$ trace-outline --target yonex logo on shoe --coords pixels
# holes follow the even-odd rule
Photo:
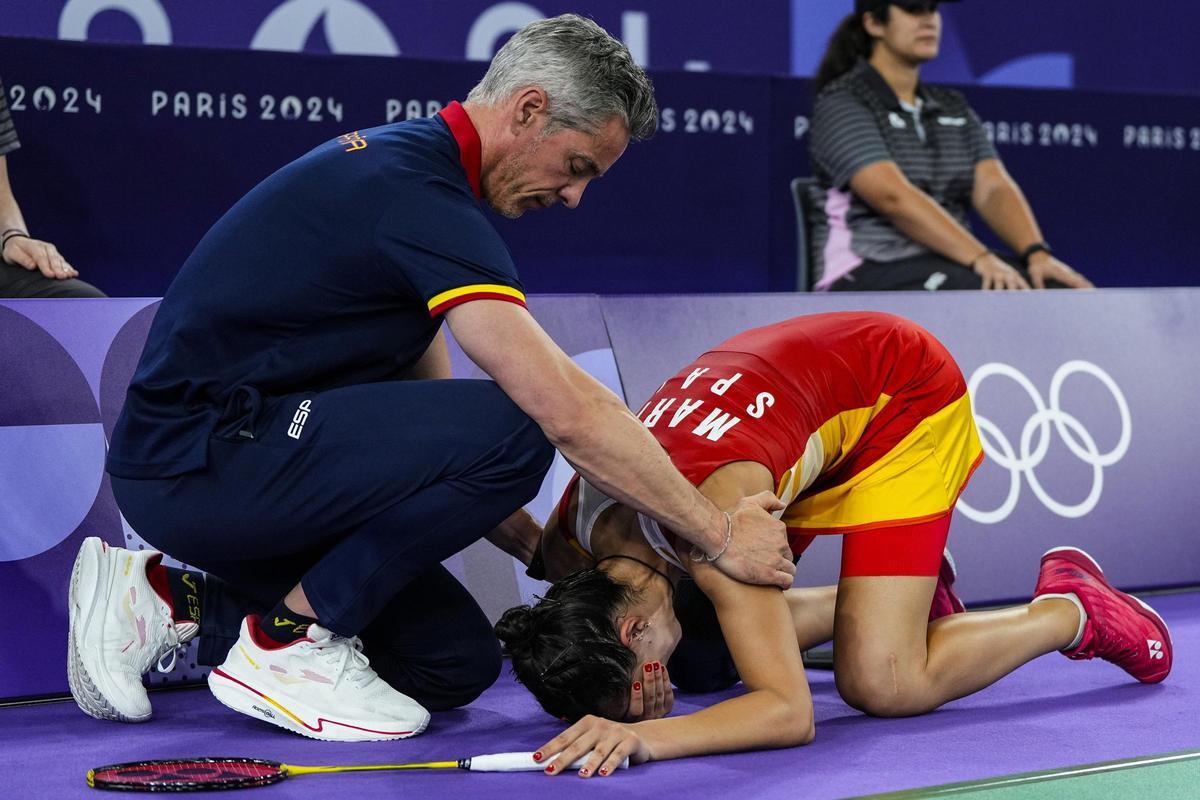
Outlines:
[[[1149,655],[1152,660],[1157,659],[1164,659],[1164,654],[1162,650],[1162,642],[1157,640],[1147,640],[1147,644],[1149,648]]]
[[[288,429],[288,436],[295,439],[299,439],[311,408],[311,399],[306,399],[301,402],[293,416],[293,420]]]

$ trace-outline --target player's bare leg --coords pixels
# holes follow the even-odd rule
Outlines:
[[[788,590],[785,594],[793,619],[799,645],[803,651],[829,641],[833,635],[837,585],[819,587],[801,587]],[[953,560],[947,549],[944,554],[937,578],[933,602],[928,615],[930,622],[949,615],[964,612],[964,606],[953,589],[957,575]]]
[[[817,587],[798,587],[786,591],[785,595],[793,620],[800,649],[805,650],[826,643],[832,638],[834,626],[834,612],[836,600],[837,585]]]
[[[928,624],[927,617],[936,577],[844,577],[839,585],[834,628],[835,673],[837,685],[847,703],[869,714],[880,716],[908,716],[927,712],[947,702],[982,689],[1035,657],[1067,647],[1076,639],[1080,626],[1079,608],[1068,599],[1056,598],[1008,609],[954,614]]]

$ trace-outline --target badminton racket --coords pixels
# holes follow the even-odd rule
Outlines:
[[[456,760],[409,763],[332,766],[304,766],[259,759],[210,757],[130,762],[94,768],[87,772],[87,782],[92,788],[122,791],[162,792],[205,791],[258,787],[273,784],[293,776],[349,772],[445,769],[458,769],[481,772],[541,771],[549,759],[540,764],[534,761],[529,751],[480,755]],[[581,758],[570,766],[574,769],[582,768],[586,758]],[[626,758],[619,766],[628,768],[629,762]]]

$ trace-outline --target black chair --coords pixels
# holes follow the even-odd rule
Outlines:
[[[809,222],[812,209],[810,189],[816,185],[815,177],[797,177],[792,180],[790,185],[796,216],[797,255],[796,270],[796,291],[811,291],[814,277],[812,271],[811,242],[809,232]]]

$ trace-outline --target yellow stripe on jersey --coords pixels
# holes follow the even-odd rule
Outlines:
[[[891,399],[889,395],[881,394],[874,406],[854,409],[839,413],[825,422],[810,437],[801,458],[782,476],[777,487],[776,494],[782,502],[789,505],[822,474],[841,462],[856,446],[869,423],[887,404]]]
[[[841,529],[864,528],[900,521],[914,521],[944,514],[951,509],[982,452],[971,409],[969,396],[964,396],[922,421],[890,451],[876,462],[843,483],[801,500],[786,508],[782,519],[789,528],[808,529]]]
[[[823,473],[831,469],[842,462],[845,458],[857,445],[863,433],[869,424],[893,398],[889,395],[881,393],[874,406],[848,410],[836,415],[821,425],[817,432],[821,437],[825,458]]]
[[[805,490],[812,484],[825,468],[825,459],[824,442],[819,433],[815,431],[808,440],[801,458],[780,478],[777,488],[776,495],[785,505],[789,505]]]
[[[521,291],[508,286],[493,284],[477,284],[459,287],[438,294],[428,301],[428,308],[432,310],[448,302],[467,295],[480,294],[499,294],[514,298],[523,303],[527,300]]]

